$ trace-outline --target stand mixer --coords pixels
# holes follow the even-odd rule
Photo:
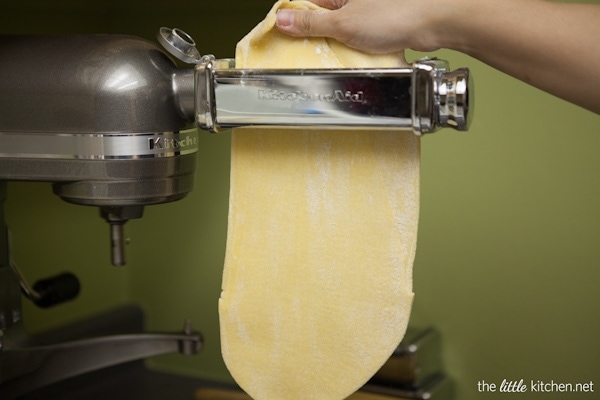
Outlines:
[[[450,71],[446,61],[434,59],[419,60],[410,67],[391,69],[291,70],[236,70],[234,60],[200,56],[191,37],[181,30],[161,28],[157,39],[168,52],[143,39],[124,35],[0,36],[0,205],[6,200],[6,181],[51,182],[55,194],[69,203],[99,207],[100,215],[109,223],[112,265],[125,265],[125,222],[142,217],[144,206],[180,200],[193,189],[198,139],[194,124],[205,130],[217,132],[240,126],[334,127],[372,129],[399,129],[421,134],[433,132],[444,126],[467,131],[470,122],[472,97],[469,70]],[[75,297],[79,290],[77,279],[70,274],[49,278],[31,287],[22,277],[11,255],[9,235],[0,206],[0,397],[12,398],[49,383],[99,368],[166,352],[197,353],[202,345],[202,337],[187,323],[182,334],[135,334],[101,337],[64,343],[40,344],[33,342],[21,324],[21,293],[43,308]],[[194,66],[178,69],[171,56]]]

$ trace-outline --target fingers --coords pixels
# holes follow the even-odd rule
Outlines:
[[[311,11],[303,10],[281,9],[277,11],[276,27],[281,31],[289,35],[300,37],[331,36],[331,25],[328,20],[330,19],[330,12],[324,11]]]
[[[338,9],[344,6],[347,2],[347,0],[308,0],[311,2],[321,7],[332,10]]]
[[[285,9],[278,10],[277,14],[276,27],[281,31],[289,35],[300,37],[313,37],[317,36],[324,37],[333,37],[335,33],[332,23],[334,16],[331,12],[324,11]],[[340,9],[351,0],[308,0],[325,9],[334,11]]]

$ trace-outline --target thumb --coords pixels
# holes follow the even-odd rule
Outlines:
[[[327,27],[331,25],[328,23],[329,11],[298,10],[286,9],[279,9],[276,15],[276,27],[282,32],[289,35],[299,37],[314,37],[316,36],[323,37],[330,36]]]

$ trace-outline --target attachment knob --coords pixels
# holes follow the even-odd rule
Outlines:
[[[177,28],[170,29],[166,27],[161,27],[157,35],[157,38],[160,44],[171,54],[181,61],[191,64],[195,64],[199,63],[202,57],[196,48],[196,44],[192,37],[185,32]]]
[[[451,127],[460,131],[465,131],[469,129],[472,120],[473,110],[473,82],[471,72],[466,68],[461,68],[454,71],[440,73],[439,79],[437,84],[436,93],[438,109],[438,122],[440,127]]]

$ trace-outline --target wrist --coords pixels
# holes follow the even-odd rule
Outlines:
[[[471,26],[473,21],[481,17],[483,13],[487,13],[486,4],[490,1],[474,0],[440,0],[432,8],[431,21],[429,25],[429,35],[432,47],[439,48],[443,48],[468,53],[472,44],[473,36],[471,32]]]

